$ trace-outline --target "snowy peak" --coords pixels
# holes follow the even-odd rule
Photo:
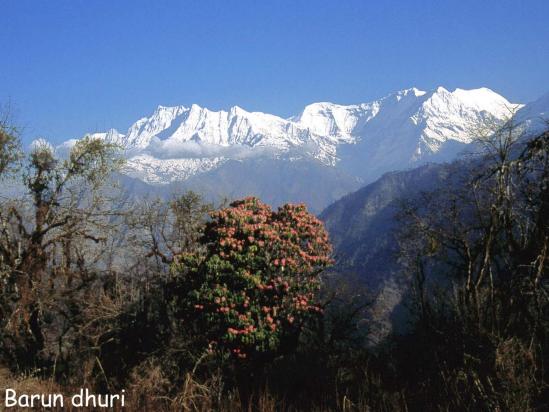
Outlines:
[[[273,145],[279,147],[286,147],[290,144],[300,143],[300,139],[295,137],[290,122],[279,117],[259,112],[248,112],[237,106],[232,107],[229,111],[212,111],[194,104],[189,109],[183,106],[169,107],[159,106],[151,117],[141,119],[131,126],[124,141],[126,148],[146,149],[149,145],[162,141],[169,140],[180,143],[191,142],[213,145],[228,146],[237,144],[250,146],[263,145]]]
[[[451,92],[441,86],[430,92],[412,88],[393,93],[381,99],[368,103],[345,106],[329,103],[315,103],[307,106],[301,114],[291,120],[315,134],[330,137],[335,141],[350,143],[366,139],[371,142],[384,130],[391,128],[393,132],[386,130],[384,134],[396,133],[403,139],[412,138],[418,143],[434,139],[438,141],[455,140],[461,142],[469,142],[468,127],[488,117],[502,118],[509,114],[513,105],[503,97],[487,88],[469,90],[457,89]],[[438,150],[435,144],[428,147],[432,151]]]
[[[440,144],[448,140],[453,140],[463,143],[469,143],[472,137],[471,130],[488,119],[505,119],[511,115],[513,108],[520,107],[520,105],[513,104],[503,97],[487,88],[469,90],[457,89],[452,92],[440,87],[435,91],[422,96],[425,100],[412,116],[416,123],[425,125],[422,135],[422,141],[430,151],[435,152]]]
[[[353,142],[360,133],[362,128],[375,117],[377,116],[381,108],[386,107],[400,105],[401,108],[411,103],[417,102],[419,98],[427,93],[416,88],[410,88],[389,95],[381,99],[368,103],[364,103],[356,105],[340,105],[327,102],[315,103],[306,106],[303,113],[291,119],[301,126],[316,134],[330,137],[341,140],[346,143]]]
[[[487,88],[483,88],[467,90],[457,88],[452,92],[440,87],[434,91],[425,95],[426,99],[425,104],[428,107],[434,112],[440,112],[447,113],[452,112],[454,116],[462,114],[466,112],[476,112],[480,113],[484,112],[497,117],[505,116],[510,114],[510,110],[517,105],[510,102],[502,96]]]
[[[406,95],[409,93],[414,95],[417,97],[423,96],[427,92],[418,89],[418,88],[413,87],[409,89],[403,91]]]
[[[158,106],[151,117],[147,118],[141,118],[129,128],[124,140],[124,146],[127,148],[132,148],[143,149],[147,147],[155,135],[169,128],[174,120],[179,116],[189,110],[183,106],[170,107]]]
[[[292,119],[298,126],[308,130],[312,133],[317,135],[330,137],[333,141],[353,142],[353,134],[359,125],[371,119],[375,114],[375,110],[369,110],[369,107],[362,107],[358,105],[344,106],[326,102],[309,104],[300,115]]]

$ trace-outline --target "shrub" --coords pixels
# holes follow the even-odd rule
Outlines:
[[[299,333],[307,320],[323,313],[316,295],[320,285],[320,273],[330,262],[331,247],[323,224],[307,211],[305,205],[286,205],[275,211],[255,198],[247,198],[233,203],[229,207],[212,213],[202,240],[206,247],[205,254],[194,253],[180,256],[173,268],[174,280],[174,303],[179,316],[186,321],[185,328],[191,326],[197,335],[204,336],[208,351],[239,359],[268,358],[295,347]]]

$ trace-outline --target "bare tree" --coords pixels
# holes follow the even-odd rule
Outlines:
[[[541,367],[540,359],[547,356],[547,315],[549,308],[548,262],[547,257],[549,233],[549,133],[545,132],[531,137],[511,118],[489,133],[481,134],[478,143],[483,148],[482,155],[465,163],[454,164],[448,171],[447,185],[407,203],[403,211],[404,228],[401,235],[403,257],[409,271],[415,274],[416,291],[419,307],[419,318],[435,336],[450,331],[460,336],[474,348],[463,348],[462,359],[477,359],[487,348],[487,343],[494,348],[496,358],[510,346],[520,348],[513,354],[522,357],[511,362],[532,362],[533,368]],[[480,363],[463,373],[475,383],[469,391],[486,405],[507,409],[509,405],[496,404],[506,397],[499,396],[489,373],[501,373],[480,368]],[[528,403],[541,386],[535,384],[536,379],[545,379],[531,370],[525,375],[509,377],[503,374],[498,377],[500,385],[520,385],[514,387]],[[455,376],[449,369],[439,373]],[[485,380],[480,379],[481,374],[488,376]]]
[[[27,193],[22,199],[9,199],[2,203],[0,210],[0,260],[4,273],[1,286],[2,334],[2,356],[15,367],[33,367],[47,349],[46,340],[57,339],[66,332],[66,320],[71,316],[68,296],[82,289],[83,284],[93,279],[93,273],[88,266],[93,256],[101,253],[101,245],[106,239],[106,230],[111,211],[105,201],[104,185],[110,175],[121,164],[114,145],[97,139],[85,138],[74,145],[66,159],[56,157],[52,147],[46,144],[37,144],[29,155],[20,177]],[[49,311],[56,311],[56,315],[47,321]]]
[[[126,222],[129,228],[128,239],[134,250],[133,255],[143,257],[134,263],[141,265],[152,265],[154,271],[166,272],[173,261],[181,254],[194,252],[199,246],[198,240],[202,233],[202,229],[206,222],[208,215],[213,209],[213,205],[203,201],[202,197],[194,192],[190,191],[180,195],[173,195],[171,200],[166,202],[160,199],[144,200],[138,204],[132,206],[131,213],[128,213]]]

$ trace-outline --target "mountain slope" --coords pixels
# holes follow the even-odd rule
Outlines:
[[[369,312],[370,323],[370,338],[373,343],[378,342],[395,328],[400,331],[405,330],[408,313],[401,303],[408,290],[398,259],[399,248],[397,238],[399,223],[397,219],[402,199],[411,199],[423,192],[428,192],[449,183],[462,166],[455,164],[428,164],[412,170],[387,173],[376,181],[342,198],[325,209],[320,216],[330,235],[330,239],[334,247],[336,264],[329,270],[335,279],[344,279],[353,284],[365,285],[375,297]]]
[[[416,196],[422,191],[430,191],[441,185],[452,187],[455,179],[470,168],[475,158],[465,157],[449,163],[437,164],[431,163],[421,167],[398,172],[387,173],[377,180],[352,193],[345,196],[325,209],[320,216],[324,221],[329,232],[339,259],[338,270],[358,274],[366,282],[377,287],[380,281],[387,279],[391,273],[391,266],[383,263],[392,260],[387,257],[394,253],[396,241],[392,232],[397,224],[395,214],[398,209],[399,199]],[[522,144],[542,130],[549,128],[549,93],[539,99],[518,109],[514,119],[517,132],[521,133],[515,152],[520,152]]]
[[[336,266],[333,270],[340,274],[348,274],[358,278],[374,290],[393,275],[397,269],[395,256],[398,251],[394,230],[399,226],[396,216],[399,210],[400,200],[416,196],[423,191],[431,191],[445,183],[453,173],[452,171],[458,168],[459,163],[450,165],[429,164],[407,171],[387,173],[376,181],[344,197],[327,207],[319,216],[330,234],[330,238],[336,252]]]
[[[528,129],[529,129],[533,132],[539,132],[546,129],[549,124],[549,93],[547,93],[534,101],[522,107],[516,114],[516,121],[519,123],[524,123]]]
[[[310,211],[314,213],[320,213],[322,209],[348,193],[358,189],[361,185],[360,181],[335,168],[330,167],[316,161],[297,160],[292,162],[281,162],[274,159],[259,158],[240,161],[234,160],[228,160],[220,167],[205,173],[195,175],[184,181],[178,181],[165,185],[150,185],[143,182],[139,179],[121,175],[119,179],[126,190],[135,198],[147,196],[168,198],[174,194],[178,194],[191,190],[201,194],[205,200],[218,204],[225,199],[231,200],[249,196],[256,196],[274,207],[287,203],[305,203]]]

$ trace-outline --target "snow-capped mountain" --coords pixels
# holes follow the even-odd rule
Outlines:
[[[236,106],[227,111],[212,111],[195,105],[168,107],[159,106],[151,116],[140,119],[124,134],[115,130],[91,135],[120,144],[125,148],[128,160],[125,173],[149,183],[162,184],[179,181],[219,168],[229,160],[243,161],[250,158],[264,158],[284,160],[310,159],[331,167],[336,167],[369,182],[386,171],[405,168],[428,161],[450,159],[471,141],[471,128],[488,118],[504,119],[515,105],[496,93],[486,88],[471,90],[456,89],[452,92],[440,87],[428,93],[414,88],[396,92],[376,101],[355,105],[339,105],[331,103],[316,103],[309,105],[299,114],[288,119],[260,112],[249,112]],[[64,146],[69,146],[74,142],[68,141]]]

